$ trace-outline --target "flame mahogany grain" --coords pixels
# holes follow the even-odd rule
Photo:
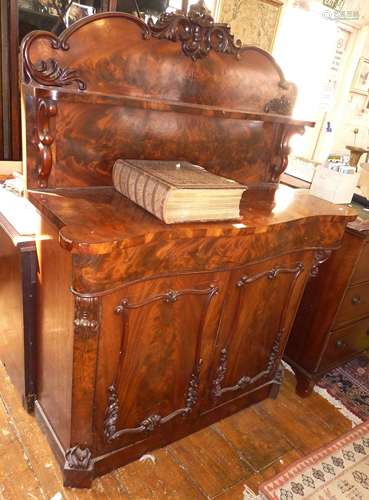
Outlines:
[[[37,246],[40,269],[39,277],[36,416],[43,426],[63,470],[65,486],[89,487],[93,478],[135,459],[150,450],[180,438],[267,397],[276,397],[282,379],[281,358],[302,293],[310,274],[316,252],[339,247],[346,222],[354,218],[353,213],[284,186],[278,187],[279,177],[287,165],[290,137],[313,123],[294,120],[290,115],[296,96],[296,86],[285,81],[282,71],[270,55],[256,47],[240,47],[226,26],[215,24],[201,3],[191,9],[188,18],[181,14],[165,15],[154,25],[125,14],[107,13],[82,19],[58,37],[46,32],[31,32],[22,43],[22,93],[24,108],[24,134],[27,157],[27,196],[42,214]],[[211,171],[248,184],[249,188],[241,202],[241,221],[166,225],[112,189],[111,171],[116,158],[175,159],[198,163]]]

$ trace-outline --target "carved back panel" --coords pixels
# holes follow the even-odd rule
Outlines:
[[[235,42],[226,25],[215,24],[202,5],[197,5],[188,15],[164,14],[157,22],[146,24],[136,17],[119,13],[106,13],[86,18],[76,23],[58,38],[48,32],[33,32],[24,39],[22,46],[22,90],[26,113],[25,118],[28,173],[28,187],[45,187],[111,185],[111,169],[116,158],[186,159],[244,182],[267,182],[277,180],[282,161],[280,147],[289,120],[265,121],[269,114],[289,115],[296,96],[295,86],[285,81],[281,70],[269,54],[256,47],[241,47],[239,42]]]

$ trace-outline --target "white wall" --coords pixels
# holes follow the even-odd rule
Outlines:
[[[356,144],[369,142],[369,126],[368,115],[359,117],[359,124],[357,116],[353,117],[353,111],[358,104],[354,95],[353,102],[350,106],[350,90],[359,59],[365,54],[369,54],[369,32],[367,24],[369,20],[369,0],[346,0],[344,8],[345,12],[359,11],[359,20],[347,21],[327,19],[326,14],[327,9],[320,0],[286,0],[274,48],[273,54],[288,78],[298,84],[299,93],[294,112],[294,117],[316,121],[315,129],[307,130],[303,137],[294,137],[291,142],[293,154],[312,160],[324,161],[330,152],[345,151],[345,145],[354,143],[352,130],[357,126],[360,130],[360,138]],[[337,46],[337,40],[345,40],[344,51]],[[331,124],[332,132],[326,131],[328,120]]]
[[[341,95],[341,108],[340,123],[337,123],[337,129],[332,146],[332,150],[336,152],[345,152],[345,145],[353,145],[355,140],[355,145],[365,148],[369,147],[369,109],[365,109],[368,103],[368,97],[354,92],[350,92],[355,73],[361,57],[365,57],[369,59],[369,27],[365,26],[358,32],[357,41],[351,58],[352,64],[350,69],[345,76],[347,83],[347,87],[346,92]],[[354,129],[358,129],[358,134],[354,134]]]

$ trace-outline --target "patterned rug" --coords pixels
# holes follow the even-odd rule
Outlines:
[[[361,424],[339,439],[302,459],[296,462],[271,480],[264,482],[259,489],[260,499],[275,500],[300,500],[304,499],[319,500],[362,500],[369,499],[369,421]]]
[[[318,383],[317,392],[328,399],[336,405],[343,405],[346,410],[352,414],[351,417],[344,412],[355,424],[369,420],[369,351],[326,374]],[[333,400],[333,401],[325,394],[325,390]],[[321,392],[320,388],[324,389]]]

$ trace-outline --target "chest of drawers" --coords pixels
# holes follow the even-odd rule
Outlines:
[[[355,222],[347,226],[341,248],[332,254],[331,258],[321,265],[318,275],[310,279],[305,290],[286,349],[285,358],[295,372],[297,380],[296,392],[303,397],[309,395],[313,389],[315,383],[328,371],[369,348],[369,237],[368,224]]]

